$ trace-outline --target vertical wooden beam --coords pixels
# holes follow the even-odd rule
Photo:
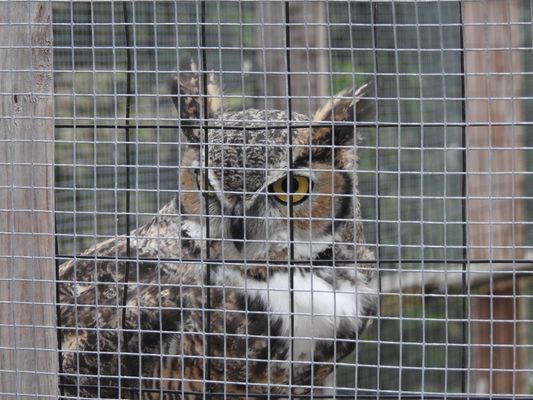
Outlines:
[[[519,345],[521,340],[528,340],[524,336],[520,325],[515,321],[520,315],[517,301],[512,294],[517,292],[517,287],[511,279],[494,282],[472,298],[472,316],[476,322],[472,324],[473,351],[472,358],[474,371],[471,389],[475,392],[490,394],[527,394],[525,374],[520,371],[525,349],[521,349]],[[514,350],[512,346],[517,346]]]
[[[55,300],[54,225],[53,213],[54,151],[51,3],[39,2],[14,1],[0,3],[0,343],[0,389],[2,398],[31,399],[57,396],[57,348]]]
[[[290,51],[292,102],[292,110],[308,115],[313,113],[325,100],[316,97],[329,95],[330,71],[327,46],[326,2],[301,2],[290,3],[289,8],[291,25],[290,29],[291,53]],[[287,78],[285,45],[284,2],[260,2],[257,7],[260,18],[265,24],[259,36],[259,46],[263,48],[258,55],[258,64],[265,70],[264,95],[268,97],[265,107],[283,110],[287,109]]]
[[[472,263],[477,260],[518,259],[523,257],[523,237],[524,205],[521,199],[524,182],[522,152],[522,129],[512,123],[523,121],[520,96],[523,66],[519,49],[521,34],[520,19],[521,3],[517,0],[474,0],[463,3],[464,42],[465,54],[466,122],[472,125],[467,126],[467,189],[468,255]],[[523,390],[521,374],[516,370],[520,368],[520,351],[514,347],[518,345],[518,330],[515,321],[519,314],[519,305],[516,289],[517,285],[514,278],[506,282],[496,282],[491,280],[477,298],[473,297],[471,302],[472,332],[472,360],[471,391],[485,393],[519,393]],[[486,268],[490,270],[491,264],[487,263]]]

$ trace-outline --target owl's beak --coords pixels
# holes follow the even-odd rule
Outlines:
[[[242,201],[238,200],[233,207],[231,214],[230,227],[229,225],[230,234],[233,240],[234,245],[239,252],[243,249],[244,233],[244,229],[243,208]]]

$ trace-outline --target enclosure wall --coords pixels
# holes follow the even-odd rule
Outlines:
[[[52,6],[50,2],[13,1],[0,3],[0,344],[0,395],[1,399],[56,398],[58,391],[57,368],[58,364],[55,297],[54,194],[54,111],[52,71]]]

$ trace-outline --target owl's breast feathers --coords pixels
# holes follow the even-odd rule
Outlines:
[[[205,385],[187,381],[187,376],[204,375],[204,364],[201,357],[207,354],[207,337],[209,337],[209,355],[213,357],[210,368],[211,380],[222,381],[287,384],[290,354],[289,291],[286,266],[274,268],[264,276],[255,277],[232,265],[211,266],[210,308],[206,308],[205,263],[180,261],[198,259],[200,242],[189,237],[175,210],[168,206],[160,216],[131,234],[129,256],[125,237],[107,240],[61,266],[59,288],[61,306],[62,364],[67,393],[79,393],[92,396],[100,385],[100,397],[117,397],[119,384],[124,389],[123,396],[130,397],[129,388],[180,390],[205,390]],[[373,290],[367,286],[368,280],[353,269],[342,269],[336,273],[332,266],[299,268],[295,274],[295,294],[296,330],[293,334],[295,347],[293,365],[294,382],[303,385],[317,383],[331,371],[332,365],[320,364],[342,358],[352,351],[357,337],[369,315],[373,313]],[[245,384],[234,384],[230,390],[222,384],[211,384],[210,390],[245,391]],[[278,391],[259,385],[248,387],[248,392]],[[126,287],[126,311],[123,315],[123,301]],[[210,334],[205,333],[207,319],[210,326]],[[130,273],[126,283],[126,268]]]

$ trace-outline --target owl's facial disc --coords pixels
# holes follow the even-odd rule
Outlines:
[[[202,192],[206,194],[208,196],[215,196],[215,189],[211,183],[210,183],[208,178],[203,175],[199,173],[197,174],[196,175],[196,179],[197,189]]]
[[[226,227],[227,237],[231,237],[236,250],[242,253],[245,242],[249,253],[257,254],[261,251],[274,252],[277,257],[289,248],[283,245],[287,229],[283,227],[287,224],[288,211],[287,207],[291,204],[299,209],[308,209],[304,213],[309,211],[308,201],[315,185],[313,176],[310,170],[298,170],[286,175],[275,174],[267,184],[248,197],[244,196],[233,196],[233,205],[227,215],[231,217],[226,219]],[[311,232],[307,226],[304,231]],[[272,240],[273,246],[268,245]],[[295,227],[300,228],[297,222]]]

